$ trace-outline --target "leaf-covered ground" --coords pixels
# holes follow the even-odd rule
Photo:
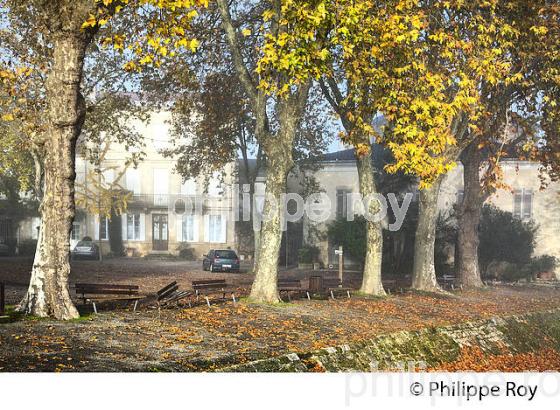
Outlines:
[[[0,324],[0,371],[190,371],[211,370],[232,364],[278,355],[288,352],[300,352],[359,340],[394,331],[449,324],[501,315],[515,314],[560,307],[560,290],[499,286],[480,291],[456,292],[453,297],[438,297],[408,293],[380,299],[297,300],[292,303],[273,306],[225,303],[211,306],[200,305],[193,308],[163,310],[159,320],[156,310],[146,307],[135,313],[122,309],[102,312],[80,320],[63,323],[49,320],[23,320],[8,324]]]
[[[461,350],[461,354],[457,361],[443,364],[440,366],[428,369],[431,371],[438,371],[459,372],[463,371],[478,372],[498,371],[501,372],[525,372],[534,371],[538,372],[551,371],[560,371],[560,352],[551,348],[544,348],[536,352],[522,353],[518,353],[514,354],[507,352],[495,355],[485,355],[479,347],[466,347]]]

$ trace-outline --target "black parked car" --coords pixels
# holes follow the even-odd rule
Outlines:
[[[238,256],[235,251],[231,250],[210,250],[207,255],[204,256],[203,263],[203,270],[208,270],[212,272],[218,271],[222,271],[239,272],[240,266],[240,261]]]
[[[99,248],[97,244],[93,242],[90,238],[83,238],[75,247],[71,253],[73,259],[85,258],[90,259],[99,260]]]

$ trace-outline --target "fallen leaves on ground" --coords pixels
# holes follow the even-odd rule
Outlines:
[[[560,292],[556,290],[506,287],[496,287],[487,290],[458,292],[454,297],[437,297],[424,294],[405,293],[383,298],[360,298],[329,300],[312,300],[300,299],[288,304],[272,305],[219,303],[215,300],[210,308],[203,304],[191,308],[162,310],[160,319],[156,309],[144,309],[136,313],[121,310],[105,311],[87,321],[65,323],[50,321],[23,321],[0,327],[0,367],[4,370],[95,371],[128,370],[177,370],[190,371],[211,370],[234,364],[283,354],[289,352],[304,352],[358,341],[402,330],[413,330],[487,318],[495,316],[517,314],[560,307]]]
[[[466,371],[475,372],[487,372],[491,371],[504,372],[522,372],[533,371],[537,372],[552,371],[560,371],[560,352],[552,348],[543,349],[536,352],[522,353],[506,353],[495,355],[490,355],[486,354],[478,347],[464,347],[461,351],[459,358],[455,362],[446,363],[427,370],[441,372],[441,371],[456,372]]]

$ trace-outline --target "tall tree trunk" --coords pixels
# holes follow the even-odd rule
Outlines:
[[[366,237],[367,239],[363,278],[360,292],[370,295],[385,295],[381,278],[382,252],[383,243],[382,228],[379,222],[366,221]],[[374,177],[374,172],[371,155],[357,157],[357,166],[359,178],[360,192],[363,198],[377,193],[376,185]],[[375,201],[371,201],[369,212],[373,214],[378,211],[379,207]],[[370,153],[373,148],[370,143]]]
[[[292,88],[288,96],[279,97],[275,104],[279,126],[275,133],[271,129],[267,109],[269,105],[269,97],[263,90],[258,88],[259,78],[253,78],[251,72],[245,62],[237,36],[236,28],[231,18],[229,2],[225,0],[216,0],[222,19],[222,26],[229,44],[233,62],[240,81],[246,92],[251,102],[252,111],[255,118],[255,136],[266,157],[266,195],[263,212],[267,216],[267,220],[263,221],[257,253],[257,262],[254,269],[255,277],[251,291],[250,298],[256,302],[274,303],[280,301],[277,290],[277,275],[279,252],[282,238],[280,197],[286,190],[286,178],[293,165],[292,153],[295,135],[305,109],[311,80]],[[270,201],[269,197],[275,198],[276,206]],[[275,0],[275,4],[279,10],[280,2]]]
[[[435,268],[435,245],[438,210],[437,204],[443,176],[440,176],[430,187],[420,191],[420,198],[418,224],[415,237],[414,252],[414,258],[412,280],[412,289],[435,292],[441,292],[442,290],[437,283]]]
[[[262,224],[257,252],[257,262],[254,269],[255,277],[251,290],[250,299],[256,302],[275,303],[280,301],[277,288],[277,277],[279,254],[282,236],[281,225],[281,211],[280,196],[286,192],[286,179],[291,166],[291,151],[280,154],[267,156],[266,194],[263,212],[265,219]],[[272,201],[272,197],[276,202]]]
[[[70,243],[69,239],[75,212],[74,192],[75,172],[75,147],[77,138],[81,131],[85,114],[85,103],[80,91],[80,87],[85,51],[88,41],[87,36],[76,29],[74,32],[60,31],[53,35],[53,61],[46,85],[48,108],[46,113],[48,120],[44,176],[44,196],[41,208],[42,217],[38,242],[28,291],[18,307],[21,311],[41,317],[52,316],[58,319],[71,319],[79,316],[78,311],[73,304],[69,293],[68,278],[70,271],[69,257]]]
[[[456,262],[459,283],[468,288],[475,288],[483,286],[480,274],[478,254],[479,238],[479,232],[478,232],[481,216],[482,208],[484,200],[480,182],[480,167],[482,159],[480,151],[476,142],[467,147],[463,155],[462,161],[464,168],[464,200],[459,206],[458,240],[456,245],[458,248],[457,253],[458,259]]]

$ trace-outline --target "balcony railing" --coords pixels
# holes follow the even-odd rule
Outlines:
[[[128,207],[132,209],[139,208],[166,209],[173,209],[177,207],[184,207],[188,209],[221,208],[227,208],[231,206],[229,197],[227,196],[216,197],[205,195],[188,195],[176,194],[172,195],[164,194],[133,194],[128,203]]]

